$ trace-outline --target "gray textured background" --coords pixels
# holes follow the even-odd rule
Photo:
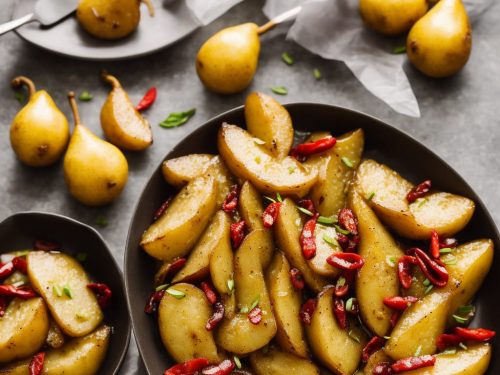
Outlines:
[[[18,211],[37,210],[64,214],[94,226],[99,230],[113,250],[118,261],[122,263],[127,230],[135,202],[148,177],[167,152],[182,138],[212,116],[242,104],[247,93],[224,97],[207,92],[197,79],[194,66],[194,57],[198,48],[207,37],[223,27],[251,20],[260,23],[266,21],[261,11],[262,1],[247,0],[210,25],[199,30],[184,40],[159,53],[136,60],[112,63],[97,63],[77,61],[53,55],[26,44],[13,33],[0,37],[0,211],[0,220]],[[399,115],[365,90],[342,63],[323,60],[284,40],[283,30],[273,31],[263,38],[260,66],[250,90],[269,92],[270,86],[283,85],[289,88],[289,95],[277,98],[283,102],[317,102],[345,106],[371,114],[411,134],[449,162],[476,190],[489,208],[496,222],[500,222],[499,190],[500,162],[500,123],[498,115],[500,102],[500,4],[496,3],[473,28],[473,52],[470,61],[462,73],[450,79],[434,80],[426,78],[409,66],[405,67],[421,107],[422,118],[414,119]],[[42,170],[29,169],[16,160],[9,143],[9,124],[20,107],[9,85],[9,80],[20,73],[31,77],[39,87],[48,90],[62,110],[70,116],[65,94],[70,90],[80,91],[87,90],[95,96],[91,102],[79,103],[83,122],[101,136],[99,112],[109,88],[99,80],[98,74],[103,67],[118,77],[134,101],[138,101],[150,86],[157,86],[159,93],[158,101],[146,114],[152,125],[155,139],[154,145],[146,152],[127,155],[130,171],[128,185],[119,200],[109,207],[94,209],[82,206],[69,196],[64,185],[61,164]],[[195,106],[198,112],[188,124],[175,129],[162,129],[156,125],[171,112],[185,110]],[[129,355],[122,374],[143,374],[135,345],[132,341]],[[9,20],[14,0],[2,0],[0,23]],[[289,68],[279,58],[284,50],[297,57],[295,65]],[[96,218],[103,216],[110,222],[106,227],[95,226]],[[312,75],[314,67],[321,70],[323,78],[317,82]]]

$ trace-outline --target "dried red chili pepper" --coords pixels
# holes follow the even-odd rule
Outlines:
[[[449,275],[446,269],[445,264],[438,259],[432,259],[422,250],[416,247],[414,250],[417,264],[430,282],[434,285],[439,288],[443,287],[448,283]]]
[[[347,270],[356,270],[361,268],[364,264],[364,259],[359,254],[353,253],[337,253],[330,255],[327,259],[327,263],[331,265],[340,269]]]
[[[449,237],[451,238],[446,238],[440,242],[439,247],[440,245],[440,249],[445,248],[454,248],[458,246],[458,240],[455,238],[453,238]]]
[[[211,316],[208,320],[206,324],[205,328],[209,331],[213,330],[222,320],[224,317],[225,312],[225,308],[223,303],[219,301],[218,301],[213,304],[213,312]]]
[[[407,194],[406,198],[409,203],[411,203],[415,201],[419,198],[421,198],[427,194],[428,194],[432,186],[431,180],[427,180],[412,188],[408,194]]]
[[[402,311],[396,310],[391,314],[390,323],[390,324],[393,329],[396,325],[402,313]]]
[[[7,308],[8,306],[8,300],[4,296],[0,296],[0,318],[4,316]]]
[[[28,368],[29,370],[29,375],[38,375],[42,374],[44,363],[45,355],[44,351],[39,353],[33,356],[32,360],[31,360]]]
[[[248,318],[251,323],[255,325],[259,324],[261,322],[262,318],[262,310],[257,306],[256,305],[248,314]]]
[[[13,265],[15,268],[16,269],[24,274],[28,273],[27,272],[27,263],[25,259],[21,257],[15,257],[12,261]]]
[[[455,334],[466,340],[483,342],[484,341],[488,341],[496,335],[496,332],[488,329],[480,328],[472,329],[459,327],[455,327]]]
[[[222,204],[222,209],[227,213],[231,213],[237,208],[239,195],[239,188],[237,184],[236,184],[232,186],[231,186],[230,190]]]
[[[244,220],[241,220],[241,221],[231,224],[230,229],[230,235],[234,249],[238,248],[242,242],[245,236],[245,230],[246,224]]]
[[[313,202],[311,199],[303,199],[298,202],[298,204],[299,206],[307,210],[313,214],[317,213]]]
[[[362,359],[365,363],[369,358],[370,356],[383,347],[385,343],[385,339],[382,338],[378,336],[374,336],[366,345],[363,349],[362,352]]]
[[[0,285],[0,296],[13,297],[17,297],[23,299],[28,299],[33,298],[37,296],[33,289],[27,286],[16,287],[13,285]]]
[[[395,296],[393,297],[387,297],[383,299],[383,303],[388,307],[397,310],[404,310],[412,304],[420,300],[416,297],[412,296],[407,296],[403,297],[399,296]]]
[[[356,251],[361,239],[362,238],[358,235],[353,235],[349,240],[347,246],[344,250],[346,252],[354,252]]]
[[[157,96],[157,91],[155,87],[151,87],[146,93],[144,96],[135,108],[138,111],[142,111],[152,106],[152,105],[155,101]]]
[[[425,356],[414,357],[410,357],[398,360],[391,365],[392,370],[396,373],[413,370],[434,365],[436,360],[435,356],[429,355],[423,355]]]
[[[305,283],[302,272],[296,268],[291,268],[290,273],[291,282],[294,288],[298,290],[302,290],[305,286]]]
[[[103,308],[103,309],[107,307],[112,296],[112,292],[110,288],[106,284],[102,283],[91,283],[87,285],[87,288],[93,291],[101,308]]]
[[[465,340],[461,337],[455,334],[440,334],[436,339],[436,345],[439,350],[442,351],[449,347],[458,345]]]
[[[351,209],[347,208],[342,208],[339,213],[338,218],[339,223],[342,228],[350,232],[351,234],[356,235],[358,234],[358,221],[354,213]]]
[[[372,371],[372,374],[375,375],[391,375],[393,372],[391,366],[389,362],[381,362],[377,364]]]
[[[217,294],[214,290],[213,286],[209,282],[203,281],[205,282],[201,282],[200,286],[204,293],[205,293],[206,297],[210,304],[214,305],[217,302],[218,298]]]
[[[352,283],[353,283],[355,275],[355,271],[348,270],[344,270],[338,278],[335,287],[334,293],[337,297],[341,297],[345,296],[348,292]]]
[[[412,282],[411,265],[416,264],[416,257],[408,255],[404,255],[399,258],[397,265],[398,272],[398,276],[401,286],[405,289],[410,289]]]
[[[150,297],[149,297],[146,305],[144,311],[147,314],[152,314],[156,312],[158,308],[159,304],[165,293],[165,290],[159,290],[161,291],[156,291],[150,294]]]
[[[333,147],[336,143],[336,138],[330,136],[316,141],[300,144],[292,149],[290,155],[295,158],[300,157],[305,157],[316,153],[320,153],[329,149]]]
[[[192,375],[197,372],[201,370],[209,365],[209,361],[204,358],[195,358],[174,366],[167,370],[165,370],[164,375]]]
[[[299,314],[301,321],[306,325],[310,325],[312,320],[312,317],[316,308],[317,304],[316,300],[311,298],[306,301],[301,307]]]
[[[61,245],[55,242],[48,241],[42,240],[36,240],[34,243],[34,249],[36,250],[49,251],[53,251],[61,249]]]
[[[345,305],[343,300],[339,298],[334,298],[333,305],[333,309],[336,320],[338,324],[341,329],[346,329],[348,326],[347,313],[346,315]]]
[[[2,264],[0,264],[0,279],[6,278],[7,277],[11,275],[14,271],[14,265],[12,261]]]
[[[164,201],[158,209],[154,212],[153,217],[153,221],[157,221],[165,212],[169,206],[172,200],[172,197],[169,197]]]
[[[349,246],[350,240],[350,238],[346,235],[338,232],[337,231],[336,236],[337,241],[343,250],[346,251]]]
[[[303,257],[307,260],[312,259],[316,254],[316,244],[314,232],[316,227],[317,219],[319,215],[315,214],[314,216],[305,223],[302,229],[300,236],[300,242],[302,250]]]
[[[267,206],[262,215],[263,226],[266,228],[271,228],[277,220],[281,203],[279,202],[273,202]]]
[[[214,365],[204,368],[201,373],[204,375],[227,375],[231,373],[234,369],[236,367],[234,362],[228,359],[227,359],[216,365]]]
[[[437,231],[433,229],[431,232],[430,248],[430,252],[433,258],[437,258],[436,259],[440,257],[440,246],[439,235]]]

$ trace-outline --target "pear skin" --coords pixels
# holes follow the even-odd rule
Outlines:
[[[36,91],[33,82],[25,77],[17,77],[12,82],[12,86],[17,87],[24,84],[28,86],[30,94],[29,101],[19,112],[13,120],[10,130],[10,137],[11,145],[18,158],[26,165],[34,167],[43,167],[51,165],[58,161],[64,152],[68,143],[69,137],[69,127],[68,122],[65,116],[59,109],[49,94],[45,90]]]
[[[206,41],[199,50],[196,60],[196,70],[199,77],[202,82],[209,90],[223,94],[229,94],[241,92],[251,83],[257,67],[260,50],[260,42],[257,25],[253,23],[246,23],[221,30]]]
[[[438,78],[449,76],[458,72],[466,63],[470,55],[472,45],[471,26],[465,9],[461,0],[440,0],[432,9],[413,26],[407,38],[407,54],[409,59],[416,68],[428,76]]]
[[[108,141],[123,149],[131,151],[140,151],[145,149],[153,143],[151,128],[149,123],[134,107],[127,93],[121,86],[118,80],[114,77],[104,73],[102,78],[113,85],[113,87],[106,100],[102,108],[100,116],[102,129]]]
[[[80,122],[73,93],[68,94],[75,117],[75,127],[64,160],[64,174],[66,183],[72,196],[82,203],[89,206],[100,206],[108,204],[118,197],[127,182],[128,174],[128,166],[126,158],[116,146],[99,138]]]

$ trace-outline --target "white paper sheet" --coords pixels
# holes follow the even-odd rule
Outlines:
[[[186,4],[193,14],[194,17],[198,20],[201,25],[206,25],[210,23],[225,13],[231,8],[243,0],[186,0]]]

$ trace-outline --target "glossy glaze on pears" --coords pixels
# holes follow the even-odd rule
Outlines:
[[[104,80],[112,85],[112,89],[107,98],[102,108],[100,116],[101,124],[103,130],[108,141],[125,150],[136,151],[144,150],[153,143],[151,128],[149,123],[134,107],[127,93],[122,87],[119,81],[113,76],[103,72],[102,77]]]
[[[110,203],[117,198],[125,186],[128,176],[128,163],[122,152],[115,146],[97,137],[88,128],[81,124],[73,91],[68,95],[75,119],[75,126],[64,161],[64,173],[66,183],[72,196],[82,203],[91,206],[100,206]]]
[[[29,101],[19,112],[15,117],[11,125],[10,132],[10,137],[11,145],[18,158],[27,165],[35,167],[49,166],[59,160],[66,148],[69,138],[69,127],[68,122],[64,114],[58,108],[49,94],[44,90],[36,91],[35,86],[32,81],[25,77],[19,76],[12,81],[12,87],[18,87],[22,85],[27,85],[29,92]]]

